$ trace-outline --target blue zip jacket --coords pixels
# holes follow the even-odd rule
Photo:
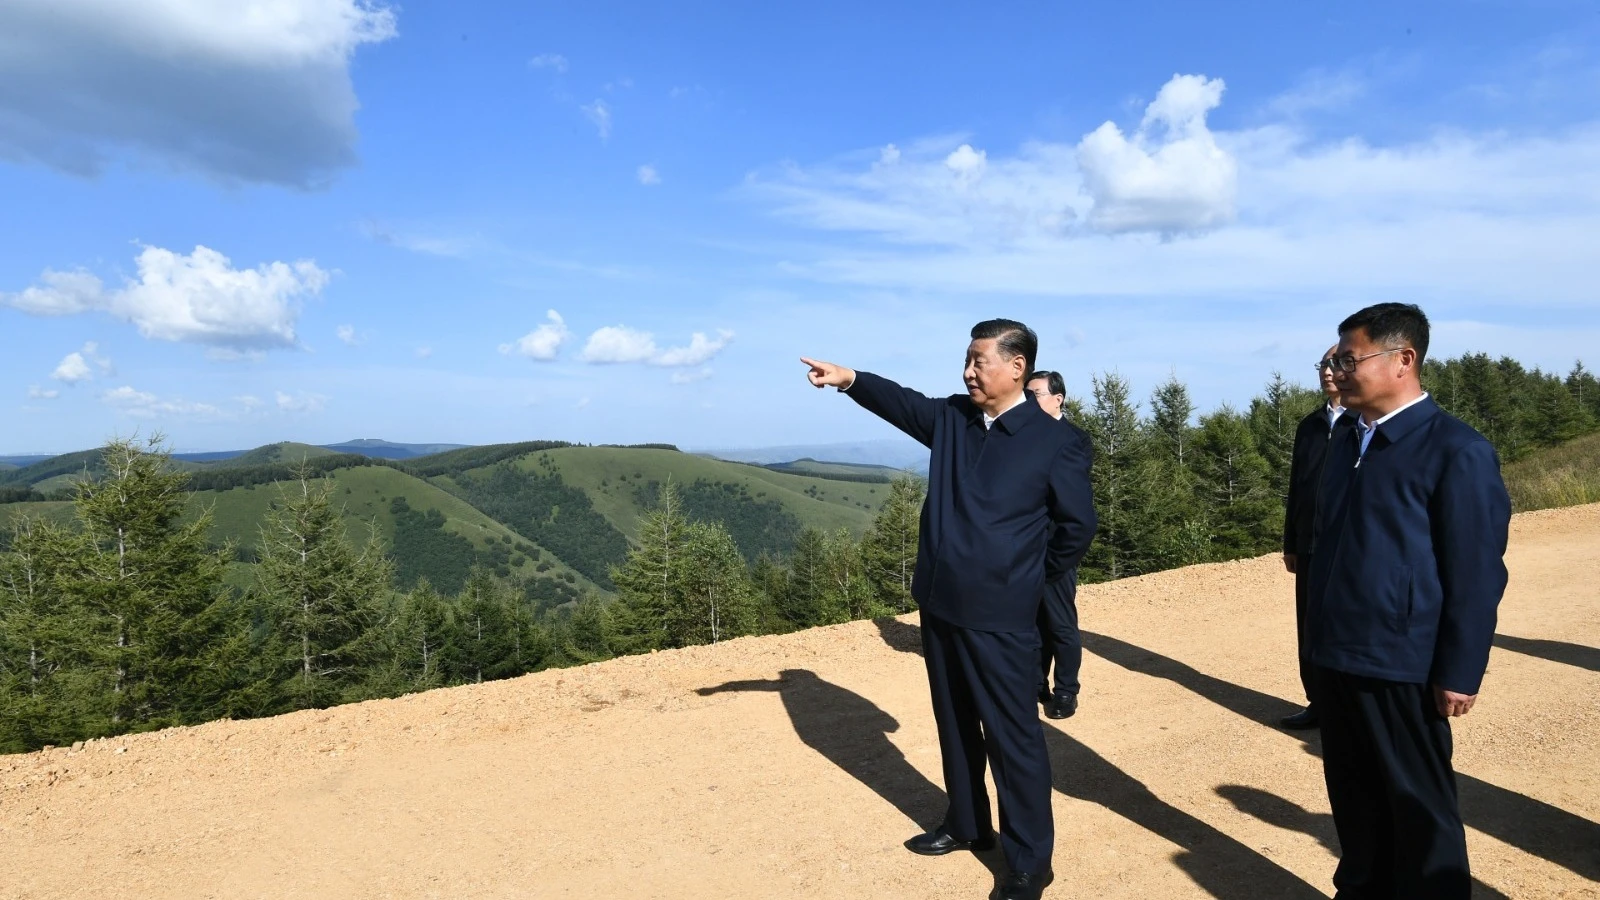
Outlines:
[[[985,429],[981,410],[964,394],[936,400],[867,372],[859,372],[846,394],[862,406],[930,448],[929,489],[921,514],[918,554],[911,592],[924,612],[959,627],[990,632],[1035,632],[1037,613],[1048,569],[1058,579],[1079,564],[1097,528],[1090,481],[1092,454],[1088,436],[1070,422],[1063,425],[1043,411],[1031,394]]]
[[[1363,458],[1359,429],[1340,430],[1329,447],[1324,469],[1307,620],[1308,644],[1313,663],[1347,673],[1405,683],[1429,683],[1464,694],[1476,694],[1480,688],[1508,575],[1503,559],[1508,539],[1510,504],[1493,446],[1476,430],[1444,412],[1428,397],[1377,427]]]

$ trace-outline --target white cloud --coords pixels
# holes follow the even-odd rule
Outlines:
[[[562,54],[548,53],[542,53],[531,58],[528,62],[530,68],[551,70],[559,74],[565,74],[568,70],[568,60]]]
[[[117,289],[107,289],[97,277],[82,272],[62,273],[46,270],[40,284],[16,294],[0,294],[0,303],[39,315],[69,315],[96,309],[131,323],[147,338],[208,344],[227,351],[243,352],[295,346],[299,297],[318,294],[331,276],[311,261],[271,262],[252,269],[235,269],[226,256],[200,245],[188,256],[155,247],[145,247],[137,258],[138,276]]]
[[[547,323],[542,324],[513,343],[501,344],[498,349],[500,353],[508,355],[514,354],[541,361],[553,360],[557,357],[560,347],[568,341],[571,335],[562,318],[555,310],[547,310]]]
[[[899,162],[901,156],[901,152],[895,144],[892,143],[885,146],[880,152],[878,163],[885,166],[893,165]]]
[[[232,398],[238,403],[248,412],[253,411],[263,405],[263,401],[252,395],[241,395]]]
[[[70,353],[62,359],[51,375],[52,379],[73,385],[93,379],[95,368],[104,374],[111,371],[112,365],[109,359],[99,354],[97,342],[86,342],[81,350]]]
[[[660,184],[661,180],[660,176],[657,170],[653,165],[647,164],[638,167],[637,172],[637,179],[641,185],[652,186]]]
[[[44,400],[55,399],[59,396],[59,390],[53,389],[43,389],[37,385],[31,385],[28,390],[28,399],[40,399]]]
[[[335,333],[338,339],[346,345],[355,346],[364,343],[365,338],[357,333],[353,325],[344,324],[337,326]]]
[[[183,418],[216,419],[227,418],[223,411],[212,405],[186,401],[179,398],[162,399],[151,393],[136,390],[130,386],[125,385],[105,392],[100,396],[102,401],[129,415],[140,418]]]
[[[432,347],[427,345],[417,346],[414,352],[415,357],[419,359],[427,359],[431,357],[434,352]]]
[[[1221,85],[1194,79],[1151,103],[1144,148],[1155,160],[1174,138],[1214,142],[1238,173],[1228,203],[1200,177],[1157,202],[1155,193],[1106,195],[1099,224],[1075,143],[1032,142],[1008,153],[988,152],[982,178],[962,186],[945,162],[966,140],[962,135],[900,144],[890,165],[879,147],[814,166],[788,166],[748,177],[743,191],[779,216],[819,236],[808,246],[784,248],[783,272],[828,283],[935,294],[1186,298],[1303,297],[1448,299],[1454,302],[1594,306],[1600,267],[1591,236],[1600,232],[1600,120],[1542,133],[1440,131],[1423,139],[1379,145],[1357,137],[1321,139],[1291,122],[1212,133],[1204,121]],[[1207,221],[1215,224],[1174,241],[1162,233]],[[1113,232],[1142,218],[1156,233]]]
[[[311,393],[303,393],[292,395],[279,391],[275,391],[275,405],[280,412],[293,413],[315,413],[323,411],[327,398],[322,395]]]
[[[650,333],[622,326],[609,326],[598,329],[591,334],[581,354],[583,361],[594,364],[613,364],[640,363],[665,367],[692,367],[704,365],[734,339],[733,331],[719,330],[717,339],[709,339],[703,332],[692,333],[689,345],[663,349],[657,347],[654,336]]]
[[[358,47],[388,40],[397,34],[395,11],[374,0],[153,0],[136,4],[117,0],[13,0],[0,7],[0,157],[37,162],[79,174],[92,174],[126,152],[218,178],[309,187],[326,183],[334,172],[355,162],[357,102],[348,67]]]
[[[1221,104],[1224,81],[1193,75],[1174,75],[1148,106],[1143,120],[1131,139],[1109,120],[1082,140],[1076,150],[1085,188],[1095,204],[1087,217],[1091,225],[1106,232],[1154,232],[1166,234],[1196,231],[1217,226],[1234,219],[1238,171],[1234,159],[1219,146],[1206,124],[1206,114]]]
[[[612,127],[612,112],[604,100],[596,99],[593,103],[579,107],[585,116],[596,126],[599,137],[603,142],[609,139]]]
[[[975,150],[968,144],[963,144],[945,158],[945,166],[959,177],[969,180],[977,178],[981,176],[986,165],[987,155],[985,151]],[[897,151],[894,159],[898,159]]]

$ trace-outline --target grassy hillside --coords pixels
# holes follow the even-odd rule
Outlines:
[[[1548,508],[1600,502],[1600,433],[1573,440],[1559,446],[1536,452],[1504,467],[1503,473],[1515,510],[1519,512]]]
[[[0,462],[0,473],[8,472],[21,467],[16,464],[7,462]]]
[[[808,457],[789,462],[764,464],[764,467],[774,471],[854,481],[887,483],[905,471],[881,465],[819,461]]]
[[[317,446],[293,442],[280,442],[259,447],[238,456],[212,463],[210,467],[217,468],[268,464],[275,463],[293,463],[306,459],[324,456],[335,455],[336,451]]]
[[[655,502],[649,485],[672,480],[686,493],[697,482],[741,486],[752,501],[772,501],[796,518],[801,526],[831,530],[843,527],[859,532],[868,526],[887,493],[887,485],[831,481],[666,450],[586,447],[555,449],[523,459],[520,464],[531,469],[539,455],[547,456],[565,481],[588,492],[596,510],[632,540],[637,537],[637,518]]]
[[[414,582],[416,574],[427,574],[437,587],[450,593],[460,587],[457,581],[474,562],[495,570],[502,577],[561,583],[567,588],[559,591],[554,583],[532,588],[554,595],[595,589],[595,585],[551,553],[519,535],[439,487],[398,470],[376,465],[335,470],[327,477],[333,486],[332,500],[343,509],[350,541],[365,542],[370,522],[383,542],[396,549],[397,573],[404,588]],[[212,508],[214,517],[213,543],[233,540],[249,559],[258,548],[260,528],[271,504],[299,486],[294,482],[284,482],[191,494],[191,509]],[[420,520],[435,512],[432,522]]]

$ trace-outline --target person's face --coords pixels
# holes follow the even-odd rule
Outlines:
[[[1320,370],[1319,380],[1321,388],[1328,398],[1337,403],[1339,399],[1340,390],[1334,376],[1335,367],[1325,364]],[[1331,359],[1339,354],[1339,345],[1333,345],[1323,356],[1324,363]]]
[[[1362,412],[1385,410],[1395,405],[1394,401],[1416,381],[1415,350],[1409,347],[1397,350],[1379,345],[1371,341],[1363,327],[1342,334],[1336,356],[1360,360],[1353,372],[1346,372],[1336,366],[1333,379],[1344,406]]]
[[[1035,379],[1028,382],[1027,390],[1033,394],[1041,407],[1046,413],[1059,418],[1064,400],[1064,396],[1050,393],[1048,379]]]
[[[997,350],[998,338],[974,339],[969,345],[964,373],[964,380],[972,401],[982,408],[1010,395],[1020,387],[1024,374],[1025,360],[1019,356],[1003,359]]]

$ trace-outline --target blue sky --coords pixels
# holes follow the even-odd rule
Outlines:
[[[590,4],[277,2],[2,0],[0,13],[0,336],[0,452],[55,452],[94,446],[113,434],[162,430],[179,450],[234,449],[279,440],[674,442],[700,448],[864,440],[892,434],[852,404],[804,385],[801,353],[873,370],[937,395],[957,391],[967,328],[992,315],[1024,319],[1041,334],[1041,365],[1062,369],[1074,394],[1087,395],[1093,373],[1119,371],[1142,397],[1174,371],[1204,407],[1248,401],[1275,369],[1304,382],[1342,316],[1379,299],[1420,302],[1433,318],[1435,354],[1480,350],[1565,372],[1577,358],[1600,364],[1600,2],[1114,4]]]

